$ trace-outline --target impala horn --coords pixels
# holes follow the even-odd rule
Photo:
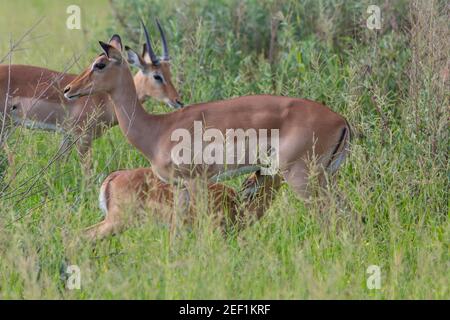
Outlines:
[[[157,56],[155,54],[152,48],[150,39],[147,28],[146,27],[144,23],[141,18],[141,23],[144,30],[146,40],[147,50],[148,53],[151,61],[153,65],[157,65],[159,64],[159,60]]]
[[[161,36],[163,48],[163,53],[162,60],[169,61],[170,59],[169,52],[165,35],[163,30],[160,24],[159,19],[156,19],[156,22]]]

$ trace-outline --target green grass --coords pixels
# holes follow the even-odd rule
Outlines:
[[[238,233],[224,236],[201,214],[192,228],[181,229],[176,237],[170,237],[169,228],[152,219],[119,235],[91,245],[81,239],[82,229],[102,219],[97,204],[98,190],[103,178],[116,169],[150,166],[147,160],[128,144],[117,127],[94,143],[92,175],[86,175],[74,151],[66,163],[51,166],[35,178],[57,150],[60,135],[19,129],[7,143],[13,149],[15,167],[8,170],[7,182],[15,168],[18,173],[5,194],[0,195],[0,298],[88,299],[92,298],[183,299],[199,298],[278,299],[450,299],[448,196],[448,90],[436,76],[441,66],[434,62],[448,53],[448,43],[439,37],[431,54],[423,54],[413,47],[405,29],[409,28],[408,3],[399,0],[384,9],[386,21],[395,17],[398,29],[388,25],[377,34],[359,26],[367,7],[365,2],[315,1],[244,2],[241,6],[237,1],[141,1],[117,3],[125,11],[128,23],[137,28],[139,14],[149,21],[157,14],[163,23],[168,35],[176,81],[185,102],[192,103],[248,94],[267,93],[303,97],[323,102],[349,119],[355,134],[350,154],[333,183],[307,206],[286,186],[280,192],[273,206],[260,221]],[[71,1],[2,1],[0,5],[0,56],[8,49],[9,33],[15,40],[44,14],[45,19],[31,35],[45,37],[27,41],[13,57],[13,63],[33,64],[62,70],[74,55],[82,54],[80,61],[71,71],[79,72],[99,50],[96,40],[107,40],[113,31],[120,33],[125,43],[140,48],[129,33],[113,19],[107,1],[77,1],[82,8],[85,32],[65,30],[65,8]],[[278,36],[278,52],[275,65],[271,66],[266,56],[270,37],[270,16],[281,10],[284,16]],[[81,268],[81,290],[68,290],[61,278],[61,268],[72,263]],[[369,290],[366,284],[370,264],[381,267],[381,290]],[[423,27],[415,39],[426,47],[435,33]],[[168,109],[151,100],[147,109],[165,113]],[[434,10],[435,30],[440,30],[442,10]],[[416,72],[410,67],[413,57],[420,59]],[[151,31],[156,40],[156,29],[151,24]],[[376,96],[377,109],[371,96]]]

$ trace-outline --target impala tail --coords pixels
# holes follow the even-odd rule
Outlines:
[[[329,161],[327,166],[327,170],[330,174],[334,174],[338,169],[345,159],[346,156],[349,151],[349,147],[351,139],[352,134],[351,133],[351,129],[348,122],[344,118],[345,122],[345,125],[342,130],[340,138],[335,148],[332,153]]]

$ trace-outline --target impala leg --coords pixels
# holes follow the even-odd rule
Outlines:
[[[85,229],[84,232],[84,236],[88,239],[92,241],[99,240],[111,235],[118,233],[125,227],[126,223],[126,218],[123,211],[120,206],[115,203],[113,203],[110,208],[105,212],[106,216],[104,220]]]
[[[306,164],[303,160],[299,160],[296,162],[286,170],[282,173],[284,178],[289,185],[295,192],[299,197],[305,200],[309,198],[311,194],[308,188],[308,182],[309,178],[308,172],[308,168]]]
[[[105,219],[105,220],[99,223],[85,229],[84,232],[84,236],[88,239],[92,241],[94,241],[102,239],[106,237],[114,234],[120,231],[123,227],[122,223],[118,221],[112,221]]]

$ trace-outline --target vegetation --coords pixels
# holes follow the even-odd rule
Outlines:
[[[37,132],[19,128],[8,141],[6,155],[14,165],[8,166],[0,188],[0,299],[23,298],[86,298],[189,299],[193,298],[280,299],[400,299],[449,298],[449,189],[448,128],[449,110],[448,91],[449,49],[448,6],[445,1],[375,1],[380,7],[383,20],[381,31],[366,28],[367,8],[374,1],[302,0],[239,1],[235,0],[197,0],[79,1],[82,11],[82,30],[67,30],[65,26],[67,1],[20,0],[0,2],[0,58],[9,50],[10,38],[16,40],[36,21],[45,16],[12,56],[12,63],[30,64],[63,70],[75,55],[82,55],[70,72],[78,73],[99,51],[97,40],[107,40],[112,33],[119,33],[125,43],[138,50],[144,42],[137,17],[146,19],[159,49],[154,17],[160,18],[168,36],[176,83],[186,104],[252,94],[266,93],[309,98],[324,103],[347,118],[354,131],[350,155],[327,190],[321,190],[306,204],[297,198],[287,186],[280,191],[274,204],[261,220],[242,231],[224,235],[213,226],[200,209],[195,225],[173,232],[150,216],[143,224],[92,246],[81,238],[82,229],[102,219],[97,204],[99,186],[106,175],[118,169],[149,166],[148,161],[128,144],[116,126],[94,143],[91,170],[85,170],[74,150],[66,162],[52,161],[62,137],[56,133]],[[67,265],[79,265],[81,272],[81,290],[68,290],[64,277]],[[381,267],[381,289],[371,291],[366,284],[370,264]],[[150,112],[169,112],[168,108],[150,100],[146,105]],[[236,188],[242,179],[228,182]]]

